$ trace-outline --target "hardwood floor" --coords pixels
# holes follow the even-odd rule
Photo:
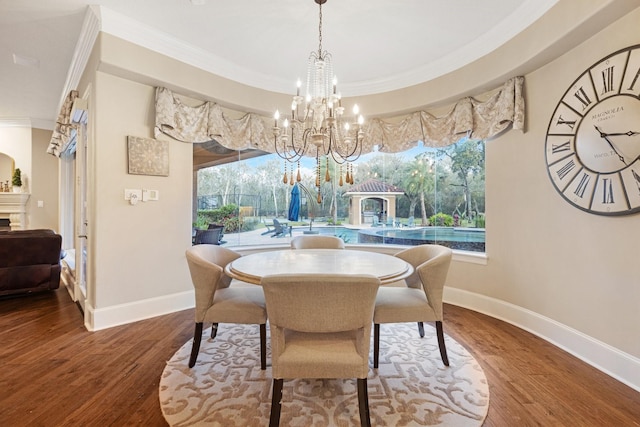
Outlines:
[[[0,301],[0,426],[166,426],[158,401],[158,382],[166,361],[193,335],[193,310],[188,310],[94,333],[84,330],[81,313],[63,288],[53,292]],[[524,331],[498,320],[458,307],[445,305],[445,332],[472,352],[485,371],[490,387],[490,409],[484,426],[640,426],[640,394],[548,343]]]

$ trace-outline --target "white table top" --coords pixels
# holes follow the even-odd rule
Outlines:
[[[250,283],[260,284],[262,276],[277,274],[327,274],[331,273],[354,274],[370,274],[378,277],[383,285],[391,283],[408,277],[413,271],[413,267],[402,259],[384,254],[366,251],[333,249],[310,249],[296,250],[288,249],[286,250],[270,251],[251,254],[238,258],[227,265],[224,270],[230,277]]]

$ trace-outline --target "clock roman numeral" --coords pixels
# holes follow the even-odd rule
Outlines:
[[[588,107],[591,103],[591,101],[587,95],[583,87],[580,87],[580,89],[574,93],[574,96],[581,102],[583,106],[583,110]]]
[[[627,89],[631,91],[634,90],[634,87],[640,76],[640,67],[639,67],[631,83]]]
[[[640,176],[635,170],[631,169],[632,174],[635,180],[635,182],[638,188],[639,193],[640,195]]]
[[[584,194],[590,180],[590,176],[588,174],[584,173],[577,187],[574,192],[578,197],[583,198]]]
[[[564,179],[569,173],[576,166],[573,160],[571,160],[556,172],[560,180]]]
[[[574,126],[576,122],[575,120],[571,121],[567,121],[562,118],[562,115],[559,115],[557,122],[557,125],[566,125],[570,127],[573,131]]]
[[[613,191],[612,180],[604,177],[603,182],[603,186],[602,203],[605,204],[613,204],[614,202]]]
[[[566,142],[561,144],[552,144],[552,153],[554,154],[565,151],[570,151],[570,140]]]
[[[602,71],[602,76],[603,86],[602,95],[612,91],[614,88],[613,89],[614,83],[614,66],[612,66],[607,68]]]

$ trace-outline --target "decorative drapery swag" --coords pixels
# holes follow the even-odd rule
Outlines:
[[[469,97],[464,98],[457,102],[449,114],[441,117],[436,117],[424,111],[417,111],[409,115],[397,124],[374,118],[365,124],[363,152],[372,152],[377,145],[379,150],[387,152],[400,152],[414,147],[417,141],[422,140],[426,146],[441,147],[455,143],[462,137],[467,135],[476,139],[485,139],[495,136],[506,129],[511,125],[513,129],[523,130],[525,114],[523,93],[524,77],[515,77],[506,82],[495,94],[485,101],[481,102]],[[233,119],[226,116],[217,104],[208,102],[196,107],[185,106],[168,88],[157,87],[156,92],[156,113],[155,136],[165,134],[184,142],[206,142],[214,139],[220,144],[228,149],[237,150],[252,148],[274,153],[273,139],[267,124],[269,119],[248,112],[239,119]]]
[[[523,93],[524,77],[515,77],[506,82],[501,89],[486,101],[481,102],[469,97],[463,98],[456,103],[450,113],[441,117],[436,117],[424,111],[417,111],[411,114],[399,123],[391,123],[375,118],[370,121],[365,129],[365,140],[370,144],[378,144],[381,151],[390,152],[398,152],[407,150],[415,146],[416,141],[422,140],[425,146],[436,147],[441,147],[453,144],[466,135],[475,139],[485,139],[495,136],[511,125],[513,129],[523,130],[525,113]]]
[[[72,126],[71,114],[74,102],[78,95],[78,91],[72,90],[68,95],[61,108],[54,128],[50,142],[47,149],[47,153],[51,154],[58,157],[64,152],[71,140],[73,125]]]
[[[165,134],[179,141],[195,143],[200,143],[215,140],[224,147],[234,150],[241,150],[251,148],[270,151],[271,142],[267,138],[264,120],[258,115],[251,113],[247,113],[239,119],[233,119],[226,116],[219,105],[211,102],[206,102],[196,107],[191,107],[184,104],[167,88],[159,87],[156,90],[156,121],[154,133],[156,138],[161,134]]]

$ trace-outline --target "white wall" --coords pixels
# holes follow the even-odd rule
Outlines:
[[[31,153],[32,155],[32,139],[31,128],[28,123],[23,126],[14,126],[0,127],[0,152],[12,157],[15,161],[15,167],[20,169],[23,183],[23,192],[29,192],[30,187],[32,164]],[[9,178],[9,186],[11,186],[11,182]]]

